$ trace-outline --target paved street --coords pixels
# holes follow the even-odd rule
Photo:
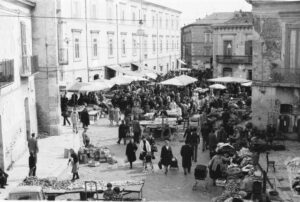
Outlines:
[[[200,189],[196,191],[191,190],[195,181],[193,175],[193,171],[196,164],[193,164],[191,175],[184,176],[181,166],[180,149],[183,142],[179,142],[182,138],[182,133],[177,139],[172,141],[171,144],[174,154],[178,159],[180,168],[177,170],[171,170],[167,176],[157,166],[158,159],[157,157],[155,160],[154,173],[148,172],[143,172],[142,164],[140,160],[135,161],[133,170],[129,170],[129,164],[124,164],[125,156],[125,147],[123,144],[117,145],[117,127],[109,127],[107,119],[102,119],[95,125],[90,126],[89,133],[91,139],[91,143],[97,146],[107,146],[114,154],[119,163],[112,165],[103,162],[100,167],[94,168],[89,167],[86,165],[80,165],[80,170],[79,172],[81,180],[101,180],[110,181],[134,179],[147,179],[143,191],[145,200],[155,201],[159,200],[168,201],[209,201],[212,197],[221,194],[221,189],[209,186],[208,192],[204,192]],[[201,164],[207,164],[209,160],[208,153],[202,153],[202,148],[199,148],[198,163]],[[70,167],[59,176],[60,179],[71,179]],[[66,199],[70,198],[75,199],[79,196],[69,196],[63,196],[57,199]],[[157,142],[159,153],[155,153],[158,158],[162,144],[162,142]],[[137,159],[139,154],[137,150]],[[209,180],[208,183],[212,183]]]

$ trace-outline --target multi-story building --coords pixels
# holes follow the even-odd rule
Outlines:
[[[300,1],[288,1],[270,0],[266,1],[260,0],[249,1],[253,6],[252,10],[254,17],[253,62],[253,75],[252,98],[253,123],[260,128],[264,128],[268,124],[275,124],[282,132],[292,132],[296,130],[300,133],[300,48],[299,44],[300,40]]]
[[[251,80],[252,78],[252,42],[253,20],[251,12],[235,12],[233,18],[221,24],[213,25],[214,33],[214,41],[213,39],[214,53],[214,77],[230,76],[248,79]]]
[[[46,16],[46,18],[34,18],[34,52],[41,54],[40,65],[43,71],[37,79],[37,94],[39,110],[40,129],[51,134],[59,133],[59,88],[65,88],[77,81],[85,82],[101,78],[109,79],[119,74],[133,70],[141,70],[145,68],[164,74],[170,70],[177,68],[179,58],[180,36],[179,22],[180,12],[170,8],[142,0],[60,0],[54,1],[38,0],[34,14],[36,16]]]
[[[1,46],[0,53],[0,167],[6,169],[26,151],[27,147],[27,139],[31,133],[37,133],[37,127],[36,104],[34,75],[37,71],[37,57],[32,55],[32,38],[31,11],[35,8],[35,3],[29,0],[8,1],[4,0],[0,0],[0,42]]]
[[[213,25],[220,24],[230,19],[235,15],[231,12],[217,12],[219,13],[214,13],[202,19],[199,19],[195,22],[191,24],[184,26],[181,30],[181,37],[182,43],[181,41],[182,46],[181,51],[182,60],[186,63],[188,68],[201,69],[207,68],[211,68],[212,64],[213,54]]]

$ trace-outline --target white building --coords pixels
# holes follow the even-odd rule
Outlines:
[[[29,0],[0,0],[0,74],[0,167],[6,169],[26,151],[27,147],[27,138],[32,133],[37,133],[37,126],[36,107],[34,74],[37,70],[37,57],[32,55],[32,37],[31,12],[35,5],[35,3]]]
[[[141,70],[145,68],[164,74],[178,66],[177,61],[180,57],[180,36],[179,19],[181,12],[173,9],[142,0],[39,0],[36,5],[34,23],[34,52],[38,53],[42,55],[39,62],[43,72],[39,74],[37,92],[38,103],[41,108],[39,115],[40,123],[40,129],[53,134],[59,133],[59,87],[63,88],[67,87],[77,81],[87,82],[99,78],[103,78],[110,79],[124,70]]]

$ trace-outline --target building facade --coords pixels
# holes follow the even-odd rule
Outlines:
[[[38,68],[37,57],[32,55],[32,28],[31,13],[35,6],[34,2],[27,0],[11,0],[13,1],[0,0],[0,42],[1,46],[0,53],[0,167],[6,169],[24,153],[27,149],[27,139],[31,133],[37,133],[37,119],[36,108],[35,85],[34,78]]]
[[[283,132],[300,132],[300,48],[299,44],[300,40],[300,1],[278,1],[272,0],[266,1],[254,0],[248,2],[252,4],[253,8],[254,21],[253,66],[252,108],[253,113],[252,117],[253,123],[260,128],[264,128],[268,124],[275,124],[279,130]]]
[[[47,16],[47,18],[34,18],[34,36],[36,40],[34,46],[34,52],[42,54],[39,67],[44,69],[37,79],[37,90],[39,122],[40,130],[53,134],[59,134],[60,111],[59,100],[59,89],[64,89],[77,81],[87,82],[98,79],[108,79],[121,74],[125,71],[140,70],[145,68],[163,74],[177,67],[180,56],[180,37],[179,20],[181,12],[170,8],[142,0],[59,0],[55,1],[41,0],[37,2],[34,16]]]
[[[184,26],[181,30],[181,38],[182,42],[181,51],[182,60],[186,63],[188,68],[199,69],[203,70],[203,69],[212,67],[213,55],[213,25],[220,24],[225,22],[233,17],[233,13],[214,13],[208,16],[203,19],[198,20],[194,23]]]
[[[214,41],[213,39],[214,51],[214,77],[222,77],[229,76],[248,79],[252,81],[252,42],[253,20],[251,12],[241,12],[235,12],[233,18],[221,24],[215,25],[213,26],[214,30]]]

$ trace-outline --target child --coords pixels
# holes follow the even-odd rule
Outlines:
[[[103,198],[106,200],[112,200],[114,192],[113,194],[112,185],[113,184],[109,183],[107,185],[107,190],[105,190],[103,194]]]
[[[114,187],[113,191],[113,195],[112,199],[115,201],[122,201],[122,194],[119,192],[121,192],[119,187]]]

